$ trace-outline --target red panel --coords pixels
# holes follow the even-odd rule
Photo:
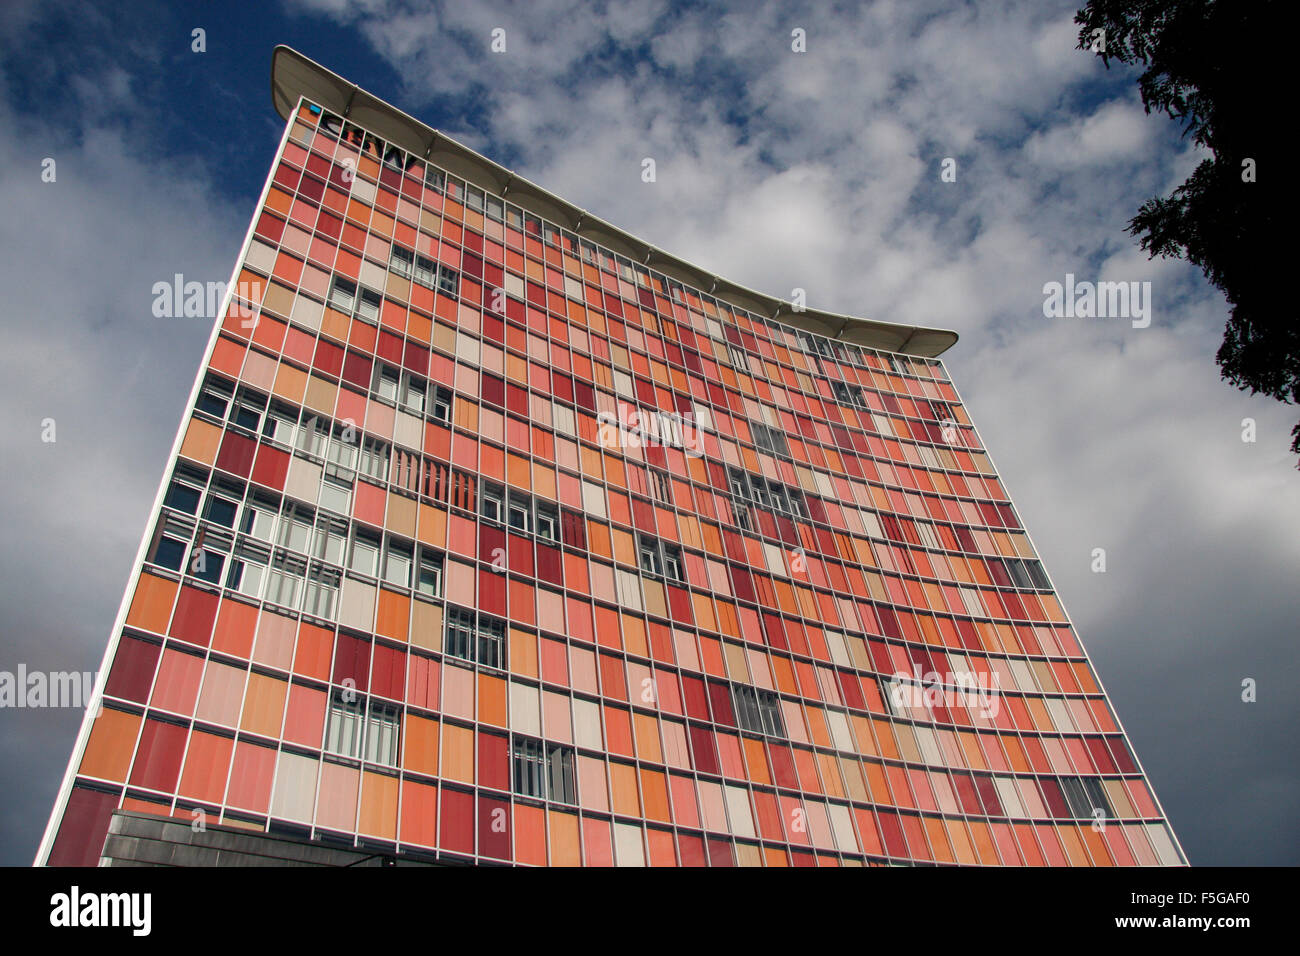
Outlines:
[[[507,737],[488,733],[477,734],[478,780],[481,786],[506,791],[510,790],[510,774]]]
[[[279,491],[283,491],[291,456],[285,451],[261,444],[257,451],[256,459],[251,478],[254,482]]]
[[[186,585],[181,587],[169,634],[197,646],[208,647],[211,641],[219,600],[217,594]]]
[[[132,785],[160,791],[174,792],[178,778],[188,731],[186,727],[147,718],[144,724],[129,780]]]
[[[117,808],[120,797],[116,794],[75,787],[70,794],[48,862],[50,866],[96,866],[102,850],[112,812]]]
[[[257,444],[250,438],[228,431],[223,438],[216,462],[216,467],[245,478],[249,476]]]
[[[440,848],[453,852],[472,854],[474,850],[475,837],[474,826],[474,798],[470,793],[444,788],[441,793],[440,820]]]
[[[482,796],[478,797],[478,839],[480,855],[500,860],[511,860],[511,835],[512,821],[509,803],[498,798]]]
[[[371,642],[341,633],[337,638],[332,676],[332,683],[341,684],[348,680],[354,682],[350,685],[356,690],[365,692],[368,688]]]
[[[147,699],[161,650],[159,645],[124,635],[118,645],[106,684],[105,693],[111,696],[143,704]]]
[[[374,649],[371,673],[371,693],[396,701],[404,700],[405,693],[406,653],[400,649],[376,642]]]

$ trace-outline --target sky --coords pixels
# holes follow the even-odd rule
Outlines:
[[[1123,229],[1144,200],[1176,187],[1202,157],[1164,115],[1144,115],[1133,72],[1078,50],[1070,1],[672,4],[666,2],[417,4],[384,0],[272,0],[256,4],[124,2],[98,7],[64,0],[6,0],[0,13],[0,408],[0,481],[6,528],[0,546],[0,672],[97,670],[211,325],[205,320],[153,316],[155,281],[227,281],[283,128],[268,94],[271,49],[283,42],[538,184],[663,249],[744,285],[785,299],[802,287],[810,307],[961,333],[944,360],[1192,864],[1300,864],[1299,694],[1300,474],[1287,448],[1296,410],[1226,386],[1213,363],[1228,307],[1192,265],[1146,258]],[[0,865],[32,861],[81,721],[80,710],[0,708]],[[1150,283],[1151,320],[1046,317],[1044,284],[1076,280]],[[641,181],[643,159],[655,159],[656,182]],[[490,49],[495,29],[504,30],[505,52]],[[945,158],[955,160],[955,182],[941,176]]]

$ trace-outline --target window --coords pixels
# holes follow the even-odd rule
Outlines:
[[[297,438],[299,451],[307,456],[315,458],[323,458],[330,438],[330,425],[328,420],[314,416],[304,421],[298,432]]]
[[[269,602],[292,608],[297,607],[306,571],[306,563],[305,559],[278,549],[271,562],[271,569],[267,577],[267,587],[265,599]]]
[[[377,324],[382,300],[380,294],[369,289],[361,288],[356,317],[364,321]]]
[[[403,588],[409,588],[411,584],[411,575],[413,559],[413,546],[389,539],[386,549],[384,567],[384,580],[388,583]]]
[[[658,543],[651,539],[642,538],[639,542],[638,551],[640,568],[645,573],[658,576],[663,574],[663,565]]]
[[[1008,559],[1003,559],[1016,587],[1023,589],[1040,589],[1045,590],[1050,587],[1041,565],[1037,560]]]
[[[374,373],[372,389],[379,399],[396,404],[400,386],[401,378],[399,370],[383,363],[376,363]]]
[[[458,289],[458,283],[459,277],[457,273],[444,267],[440,267],[438,279],[438,290],[448,296],[456,296]]]
[[[365,734],[365,759],[370,762],[395,765],[398,751],[398,712],[390,705],[372,702],[368,706],[354,693],[337,691],[331,700],[325,747],[327,751],[358,760],[362,755],[363,730]]]
[[[341,692],[335,694],[331,701],[325,745],[326,751],[354,757],[359,754],[362,729],[362,723],[360,715],[360,703],[355,700],[348,700]]]
[[[192,554],[189,572],[195,577],[213,584],[219,584],[225,561],[225,555],[205,548],[199,548]]]
[[[748,486],[744,473],[734,469],[730,469],[728,473],[728,483],[730,492],[733,498],[744,500],[749,498],[750,494]]]
[[[356,430],[352,425],[335,424],[332,429],[332,435],[325,447],[325,474],[345,480],[350,484],[355,475],[357,458]]]
[[[452,393],[450,389],[442,386],[435,386],[430,410],[433,418],[445,423],[450,422],[451,415]]]
[[[378,534],[358,529],[354,535],[349,565],[350,569],[361,574],[373,577],[377,576],[377,569],[380,541]]]
[[[212,376],[205,383],[200,392],[195,406],[197,410],[220,419],[224,420],[233,394],[233,387],[230,383]]]
[[[656,499],[662,503],[671,504],[671,491],[670,480],[666,472],[651,468],[649,468],[651,489]]]
[[[781,714],[779,697],[775,692],[756,688],[749,685],[736,684],[731,687],[737,721],[744,730],[771,736],[784,737],[785,733]]]
[[[532,503],[530,498],[512,492],[509,497],[508,516],[508,525],[513,530],[525,534],[532,533]]]
[[[421,379],[408,373],[404,373],[401,404],[407,409],[417,415],[422,415],[424,411],[427,397],[427,384]]]
[[[890,715],[897,717],[908,717],[907,705],[909,694],[902,682],[891,677],[879,676],[877,679],[884,706]]]
[[[391,251],[390,260],[390,270],[397,274],[408,279],[412,276],[414,253],[394,244]]]
[[[163,503],[165,507],[192,515],[196,514],[202,491],[175,478],[169,486]]]
[[[387,478],[390,456],[390,448],[389,444],[373,437],[367,436],[363,439],[360,462],[360,472],[380,482],[386,482]]]
[[[470,512],[474,512],[478,506],[476,502],[477,488],[478,484],[475,475],[453,468],[450,486],[450,504],[454,507]],[[498,497],[497,504],[496,518],[491,520],[499,520],[500,508],[500,500]],[[485,511],[483,517],[488,517]]]
[[[1089,777],[1060,777],[1059,779],[1070,811],[1074,818],[1084,820],[1095,819],[1097,811],[1101,811],[1101,820],[1111,819],[1114,814],[1103,787],[1098,779]]]
[[[287,504],[282,516],[276,543],[281,547],[305,554],[307,553],[312,527],[314,523],[314,514],[312,510],[301,505]]]
[[[499,523],[503,516],[504,491],[501,486],[484,482],[480,501],[480,514],[486,520]]]
[[[421,377],[378,361],[375,367],[372,380],[372,391],[380,400],[397,405],[416,415],[424,415],[427,408],[438,420],[449,421],[452,398],[451,390],[441,386],[433,386]]]
[[[324,509],[336,514],[345,515],[349,514],[351,502],[352,482],[351,478],[346,479],[340,476],[327,473],[323,477],[319,498],[319,505]]]
[[[392,452],[389,480],[395,486],[414,493],[418,492],[419,484],[420,459],[417,454],[395,447]]]
[[[234,393],[234,389],[226,382],[213,378],[209,378],[200,391],[198,400],[194,404],[195,409],[223,421],[226,417],[226,411],[230,406],[230,398]]]
[[[330,305],[342,312],[352,315],[356,298],[357,285],[341,276],[335,276],[330,292],[329,299]]]
[[[474,611],[458,608],[448,607],[446,616],[444,652],[452,656],[477,663],[483,666],[500,669],[504,667],[504,623],[486,615],[476,615]]]
[[[413,279],[417,283],[431,289],[436,287],[437,265],[433,261],[422,256],[416,255]]]
[[[512,750],[512,775],[514,793],[524,796],[571,804],[576,802],[573,748],[557,744],[550,744],[534,739],[515,737]]]
[[[245,504],[239,527],[240,532],[268,543],[273,540],[274,529],[279,509],[274,499],[255,493],[254,497]]]
[[[737,527],[744,531],[752,531],[753,527],[749,510],[747,505],[740,501],[732,500],[732,507],[733,519]]]
[[[684,582],[681,560],[680,549],[674,545],[664,544],[664,573],[667,578],[680,582]]]
[[[801,331],[798,334],[800,343],[804,350],[813,355],[818,355],[833,359],[833,351],[830,341],[824,337]]]
[[[728,344],[730,363],[736,370],[747,373],[749,369],[748,361],[746,352],[741,348],[733,344]]]
[[[788,455],[789,450],[785,435],[782,431],[757,423],[752,423],[751,428],[755,444],[760,449],[772,453]]]
[[[231,409],[230,421],[235,426],[256,433],[261,426],[264,405],[260,405],[257,401],[246,393],[241,392],[241,396],[237,397]]]
[[[226,586],[254,598],[259,598],[270,560],[270,548],[255,542],[243,541],[235,548],[226,582]]]
[[[866,408],[867,406],[861,387],[856,385],[851,385],[839,380],[832,380],[831,383],[833,392],[837,401],[842,404],[851,405]]]
[[[367,762],[392,766],[396,766],[398,761],[398,747],[400,714],[398,709],[391,705],[380,704],[372,701],[370,705],[366,731],[365,758]]]
[[[809,515],[804,497],[802,493],[792,488],[786,489],[790,513],[796,517],[805,520],[809,520]]]
[[[157,565],[179,572],[184,562],[188,543],[193,531],[193,523],[184,522],[170,516],[164,516],[154,544],[150,560]]]
[[[306,580],[303,608],[304,612],[310,615],[327,619],[333,617],[334,603],[341,580],[341,571],[318,564],[313,563]]]
[[[227,558],[231,551],[233,542],[231,536],[210,528],[201,528],[191,551],[187,572],[195,577],[214,585],[220,585]]]
[[[442,597],[442,580],[444,564],[444,556],[425,548],[421,548],[416,588],[417,592],[432,597]]]
[[[298,419],[298,414],[296,410],[273,402],[263,425],[262,434],[265,439],[271,443],[290,449],[294,448]]]
[[[801,492],[774,481],[769,481],[756,475],[751,475],[733,468],[729,472],[729,486],[733,499],[733,504],[737,524],[749,531],[750,524],[745,498],[769,510],[785,512],[795,517],[807,520],[808,512]]]
[[[538,500],[536,504],[536,532],[539,538],[555,542],[560,541],[557,511],[555,506]]]
[[[342,276],[335,275],[329,294],[329,304],[334,308],[349,315],[354,315],[358,318],[373,323],[377,323],[383,297],[376,291],[360,286]]]

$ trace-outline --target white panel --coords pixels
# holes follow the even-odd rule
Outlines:
[[[509,688],[510,704],[510,725],[512,730],[534,737],[542,736],[540,716],[540,702],[538,689],[512,681]]]
[[[342,625],[365,631],[373,631],[377,589],[373,586],[345,575],[342,586],[339,613],[339,620]]]
[[[274,794],[271,806],[271,816],[307,823],[311,823],[313,816],[317,778],[317,761],[307,757],[282,751],[278,756]]]
[[[588,749],[603,750],[603,746],[599,706],[593,702],[580,698],[575,698],[573,702],[574,737],[577,746]]]
[[[736,836],[752,838],[756,836],[753,817],[750,807],[748,793],[745,789],[733,786],[724,787],[728,815],[730,820],[731,833]]]
[[[644,853],[641,828],[623,823],[614,823],[615,861],[618,867],[644,867],[646,863]]]

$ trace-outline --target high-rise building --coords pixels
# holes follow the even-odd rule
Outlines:
[[[166,833],[220,833],[225,848],[303,860],[306,843],[355,859],[570,865],[1183,864],[1182,852],[942,362],[955,333],[829,314],[742,288],[646,244],[512,173],[287,48],[275,50],[273,102],[287,124],[193,388],[104,660],[102,708],[87,715],[39,853],[41,864],[153,861]]]

